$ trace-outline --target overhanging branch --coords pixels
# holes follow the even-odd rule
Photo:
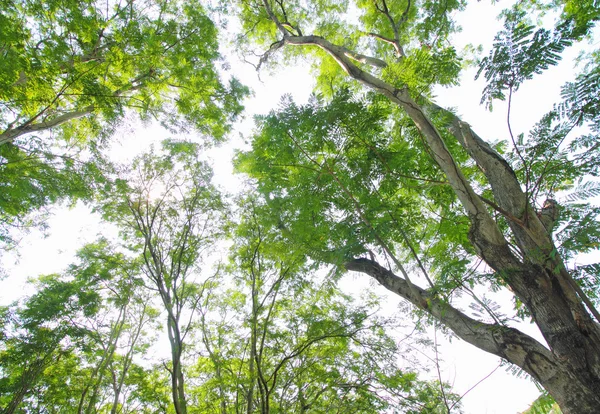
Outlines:
[[[540,382],[549,381],[557,377],[558,368],[556,359],[547,348],[533,338],[516,329],[502,325],[485,323],[472,318],[445,302],[437,298],[428,291],[413,284],[413,289],[409,288],[408,283],[403,279],[374,261],[366,258],[359,258],[345,262],[345,268],[350,271],[357,271],[371,276],[387,289],[407,300],[417,307],[427,312],[450,329],[463,340],[485,351],[501,357],[522,368]],[[421,298],[426,298],[426,307],[422,306]],[[418,289],[418,297],[413,293],[414,289]]]
[[[87,116],[93,113],[94,109],[93,104],[81,110],[67,112],[55,117],[36,123],[25,123],[23,126],[7,130],[0,134],[0,145],[13,141],[19,137],[30,133],[46,131],[73,120]]]

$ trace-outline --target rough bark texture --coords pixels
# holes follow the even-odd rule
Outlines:
[[[372,277],[389,290],[429,313],[453,331],[460,338],[485,351],[505,359],[520,367],[541,383],[554,398],[565,406],[575,406],[575,410],[562,409],[564,412],[596,413],[598,405],[593,401],[600,397],[587,391],[588,383],[569,369],[564,362],[543,345],[534,339],[516,329],[498,324],[483,323],[472,318],[432,295],[426,290],[417,287],[421,296],[426,298],[427,307],[420,306],[419,298],[414,296],[405,280],[372,260],[361,258],[347,262],[345,266],[349,270],[364,273]],[[586,408],[581,402],[592,401]]]
[[[470,128],[468,124],[444,109],[432,103],[419,105],[406,89],[399,89],[354,64],[356,60],[374,67],[382,67],[378,60],[362,58],[354,60],[346,48],[333,44],[320,36],[303,36],[299,29],[292,33],[279,22],[268,1],[264,0],[263,4],[268,15],[280,31],[282,38],[275,46],[316,46],[327,52],[353,78],[369,88],[384,95],[406,112],[420,131],[435,160],[444,173],[471,221],[469,237],[478,254],[512,290],[530,312],[545,338],[549,349],[532,338],[513,328],[482,323],[471,318],[422,289],[408,284],[405,280],[371,260],[355,259],[346,264],[346,269],[362,272],[376,279],[379,283],[432,315],[454,331],[459,337],[483,350],[499,356],[522,368],[541,383],[556,400],[565,414],[597,413],[600,406],[600,329],[583,304],[585,300],[574,284],[555,248],[550,233],[535,212],[510,165]],[[468,153],[486,176],[493,192],[496,209],[504,214],[510,225],[510,230],[521,253],[518,257],[512,251],[485,204],[464,176],[446,146],[430,116],[440,111],[449,116],[450,121],[445,127]],[[426,298],[426,307],[420,297]]]

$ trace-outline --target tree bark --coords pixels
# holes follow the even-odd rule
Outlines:
[[[167,327],[168,335],[171,347],[172,373],[171,371],[172,395],[175,410],[177,414],[187,414],[187,408],[184,385],[184,377],[181,364],[182,348],[182,342],[177,321],[172,314],[171,309],[167,310],[168,316]]]
[[[588,391],[590,384],[570,369],[569,364],[562,360],[538,341],[516,329],[502,325],[484,323],[471,318],[425,290],[415,286],[419,291],[420,296],[426,298],[427,306],[423,307],[419,298],[413,294],[406,281],[372,260],[361,258],[349,261],[345,264],[346,270],[361,272],[370,276],[387,289],[409,301],[415,306],[427,312],[450,329],[463,340],[485,351],[498,356],[520,367],[545,387],[563,409],[563,413],[595,413],[600,405],[600,395]]]

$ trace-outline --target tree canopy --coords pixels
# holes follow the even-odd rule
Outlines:
[[[179,133],[194,131],[215,142],[222,141],[242,109],[241,100],[248,90],[234,78],[224,79],[218,65],[221,60],[218,48],[217,28],[207,14],[206,7],[198,2],[125,1],[107,2],[85,0],[40,2],[35,1],[3,1],[1,5],[0,30],[2,58],[0,64],[0,184],[2,190],[2,223],[0,227],[0,240],[11,244],[10,227],[26,227],[33,223],[26,215],[61,200],[89,200],[110,171],[100,150],[110,144],[110,137],[128,114],[136,113],[143,122],[157,121],[163,126]]]
[[[514,103],[525,84],[558,64],[566,51],[594,37],[600,9],[596,1],[519,1],[499,13],[503,24],[488,52],[476,56],[476,47],[456,45],[457,17],[468,5],[466,1],[392,0],[328,1],[247,0],[215,5],[208,2],[48,1],[4,1],[0,18],[0,242],[12,247],[27,226],[45,226],[49,207],[61,201],[84,200],[118,236],[103,236],[82,247],[67,270],[34,278],[35,293],[1,309],[0,408],[1,412],[82,412],[255,413],[364,412],[461,413],[461,398],[441,377],[438,359],[433,362],[438,375],[423,377],[398,338],[401,326],[418,321],[410,340],[437,351],[424,337],[424,326],[460,338],[529,376],[544,390],[529,412],[594,413],[600,405],[600,261],[577,264],[581,254],[597,253],[600,242],[598,195],[600,112],[598,50],[589,47],[579,57],[579,71],[561,87],[560,97],[528,132],[516,131]],[[218,31],[230,19],[234,49],[258,70],[285,70],[296,62],[310,62],[316,90],[305,104],[284,94],[278,107],[257,117],[232,163],[247,181],[238,195],[216,186],[204,151],[208,144],[226,141],[249,90],[223,70],[228,66],[219,49],[226,37]],[[460,77],[470,65],[484,85],[479,101],[506,120],[506,134],[482,136],[455,109],[435,103],[441,90],[469,80]],[[141,152],[129,164],[116,164],[108,154],[114,133],[129,116],[161,124],[171,136],[158,147],[140,143]],[[413,316],[390,315],[376,293],[348,294],[349,270],[401,297]],[[518,324],[533,322],[543,339],[525,333]],[[513,303],[496,304],[494,292],[510,294]]]

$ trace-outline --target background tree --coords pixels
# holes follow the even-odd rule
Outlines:
[[[69,140],[85,141],[112,126],[123,117],[125,108],[135,108],[144,120],[155,117],[181,131],[187,125],[218,138],[226,132],[230,121],[241,109],[238,100],[246,91],[233,79],[228,86],[223,85],[216,71],[215,64],[219,59],[216,29],[200,2],[158,2],[150,0],[139,3],[130,1],[111,3],[83,0],[42,2],[25,0],[3,2],[1,19],[3,31],[1,78],[0,143],[10,142],[23,135],[61,127],[60,135]]]
[[[206,344],[196,366],[197,372],[205,380],[195,391],[199,411],[224,413],[285,412],[293,413],[358,412],[372,413],[393,410],[405,412],[442,412],[446,406],[438,384],[419,380],[411,368],[401,368],[397,361],[405,351],[402,361],[406,364],[408,351],[398,347],[393,339],[385,334],[385,328],[391,329],[395,322],[374,316],[379,306],[374,297],[365,296],[358,304],[338,289],[334,280],[318,274],[302,256],[290,255],[286,244],[273,230],[278,224],[263,212],[268,207],[252,198],[241,203],[242,218],[235,230],[231,269],[236,288],[215,288],[206,298],[207,304],[201,317],[202,341]],[[447,404],[458,411],[457,396],[447,391]]]
[[[64,412],[65,407],[71,407],[74,413],[95,413],[103,407],[108,412],[115,412],[124,406],[121,396],[125,381],[129,376],[134,351],[140,352],[148,342],[147,334],[144,330],[156,316],[145,302],[147,298],[139,294],[139,273],[136,278],[135,265],[125,257],[111,249],[104,239],[97,243],[84,246],[78,253],[79,263],[73,265],[62,275],[41,276],[37,282],[39,290],[23,303],[6,308],[6,322],[3,328],[5,346],[0,354],[2,361],[2,410],[7,413],[41,410],[45,412]]]
[[[117,191],[109,192],[102,208],[106,219],[118,224],[128,248],[141,255],[146,287],[158,294],[167,315],[166,327],[171,351],[171,364],[168,369],[171,375],[173,403],[177,414],[187,413],[183,363],[185,347],[184,342],[190,331],[206,285],[209,279],[205,279],[203,284],[199,283],[203,253],[212,246],[222,233],[223,220],[226,214],[226,207],[221,200],[220,195],[211,183],[212,171],[199,157],[200,145],[188,142],[165,141],[161,153],[149,152],[137,158],[130,169],[117,184]]]
[[[51,212],[51,206],[64,201],[74,204],[79,200],[89,201],[97,189],[108,181],[107,176],[111,170],[103,155],[98,150],[86,151],[73,145],[48,143],[37,137],[32,139],[25,145],[10,143],[0,146],[0,248],[9,249],[17,246],[20,238],[31,228],[46,230],[46,224]]]
[[[588,288],[588,294],[573,280],[575,272],[564,263],[569,254],[594,248],[598,236],[597,211],[588,208],[584,214],[573,212],[582,206],[571,206],[559,215],[553,193],[597,173],[597,127],[591,135],[568,136],[574,125],[597,125],[597,88],[580,87],[577,93],[564,93],[565,102],[557,108],[577,108],[574,112],[555,110],[536,126],[527,144],[510,134],[516,157],[502,156],[505,146],[494,147],[479,137],[463,119],[432,102],[432,86],[455,84],[462,64],[448,37],[456,28],[451,15],[463,7],[462,2],[364,1],[354,3],[359,19],[345,24],[347,2],[320,1],[309,7],[301,2],[263,0],[236,4],[245,29],[241,42],[270,46],[258,65],[273,59],[274,52],[282,49],[287,58],[304,54],[315,57],[319,90],[334,99],[328,104],[315,102],[300,108],[288,101],[280,112],[262,119],[252,152],[240,157],[240,169],[251,174],[281,222],[282,233],[314,257],[366,274],[449,328],[461,338],[520,367],[545,387],[566,413],[592,413],[600,403],[600,317],[590,296],[598,290],[593,269],[579,278]],[[481,62],[481,72],[488,82],[483,100],[510,98],[522,83],[559,61],[562,50],[588,33],[599,15],[594,5],[580,7],[568,2],[555,28],[535,27],[524,12],[522,2],[504,14],[505,24],[489,57]],[[477,320],[451,305],[452,294],[458,287],[467,290],[484,279],[496,287],[511,287],[519,314],[531,317],[545,338],[544,344],[512,327],[481,298],[475,302],[490,315],[488,320]],[[368,88],[353,99],[337,94],[340,83],[358,92],[358,85]],[[574,197],[596,195],[597,187],[588,183]],[[567,232],[552,238],[559,219]],[[409,275],[408,263],[418,270]],[[427,288],[415,283],[419,276]],[[563,236],[574,244],[561,242]],[[341,112],[349,107],[351,115]]]

